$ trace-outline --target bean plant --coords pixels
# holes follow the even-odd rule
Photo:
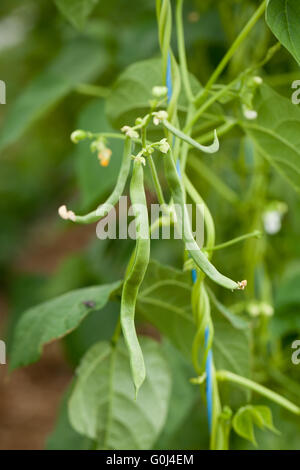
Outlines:
[[[267,188],[271,181],[270,174],[280,174],[285,184],[299,191],[299,110],[288,99],[281,96],[268,84],[268,72],[283,45],[300,64],[299,6],[296,0],[266,0],[251,8],[246,22],[204,85],[188,70],[189,59],[184,38],[184,0],[155,0],[160,56],[131,65],[120,76],[107,98],[107,113],[116,130],[80,128],[71,133],[71,141],[79,147],[88,141],[92,155],[85,158],[98,159],[104,171],[117,156],[112,149],[114,143],[122,144],[120,169],[111,195],[91,212],[82,215],[63,204],[59,209],[59,215],[71,224],[92,224],[106,218],[128,188],[135,219],[135,244],[121,280],[71,291],[26,311],[16,327],[10,360],[11,369],[30,364],[38,359],[45,344],[69,334],[94,312],[99,315],[108,302],[113,302],[119,315],[111,338],[99,338],[82,357],[60,415],[59,423],[64,422],[78,447],[100,449],[150,449],[173,445],[166,437],[171,428],[179,427],[191,403],[200,398],[201,425],[193,427],[196,437],[190,445],[217,450],[233,449],[237,439],[242,438],[256,444],[254,427],[275,434],[281,431],[280,420],[273,424],[272,411],[281,408],[299,420],[300,411],[295,394],[290,394],[290,388],[299,390],[296,382],[281,377],[281,394],[277,390],[278,366],[285,352],[280,342],[271,342],[271,324],[274,313],[272,275],[267,256],[267,215],[282,219],[287,207],[284,201],[268,201]],[[181,260],[179,269],[151,259],[152,233],[170,226],[182,234],[181,244],[176,244],[176,254]],[[246,175],[239,191],[234,190],[209,166],[212,160],[221,161],[232,136],[238,141],[240,157],[238,172]],[[235,238],[216,241],[219,232],[224,233],[215,221],[219,201],[230,206],[229,217],[233,226],[247,212],[246,229]],[[199,246],[193,235],[193,217],[186,209],[187,201],[203,209],[205,234],[203,246]],[[263,21],[261,44],[251,54],[247,64],[241,59],[252,34]],[[148,189],[154,190],[162,211],[158,220],[150,221]],[[200,192],[202,177],[213,187],[214,199],[213,210]],[[68,16],[68,2],[57,1],[61,11]],[[154,326],[154,332],[145,335],[145,323]],[[269,371],[275,381],[275,391],[266,378]],[[234,250],[239,263],[231,263],[230,255]],[[171,240],[164,244],[164,251],[173,245]],[[220,250],[230,253],[218,258]]]

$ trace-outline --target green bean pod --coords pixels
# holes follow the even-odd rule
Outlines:
[[[146,376],[143,355],[139,343],[135,328],[135,321],[134,323],[136,301],[139,289],[145,275],[149,261],[150,255],[150,244],[149,225],[147,207],[143,181],[143,169],[142,162],[134,161],[133,173],[130,186],[130,195],[136,223],[136,246],[132,257],[128,266],[124,282],[121,303],[121,325],[124,337],[129,353],[132,374],[136,392],[136,395]]]
[[[203,280],[198,276],[196,283],[193,285],[192,298],[192,305],[193,313],[197,328],[192,347],[192,357],[194,368],[200,376],[204,371],[208,352],[212,347],[214,331],[214,327],[211,318],[210,302]],[[203,348],[204,352],[201,364],[199,364],[199,348]],[[207,344],[205,344],[205,331],[208,326],[209,330],[209,339]]]
[[[223,275],[214,267],[205,254],[202,252],[194,239],[189,219],[189,215],[185,203],[185,199],[183,187],[178,175],[175,163],[170,150],[164,159],[165,163],[165,173],[172,195],[175,207],[179,206],[181,210],[181,214],[177,214],[181,225],[182,231],[183,239],[191,256],[194,260],[197,266],[212,280],[216,283],[230,290],[241,289],[241,285]]]
[[[116,185],[113,191],[107,200],[95,210],[83,216],[75,215],[75,223],[86,224],[93,223],[101,220],[118,201],[123,193],[128,177],[130,169],[131,163],[131,158],[132,141],[128,136],[125,140],[123,155],[121,166]]]
[[[169,122],[165,119],[163,122],[164,127],[169,130],[172,134],[188,144],[201,151],[205,153],[212,154],[218,152],[220,146],[216,130],[214,130],[214,140],[212,144],[208,146],[201,145],[201,144],[193,139],[188,135],[181,131],[175,127]]]

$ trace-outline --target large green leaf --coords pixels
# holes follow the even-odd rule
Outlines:
[[[74,26],[79,29],[82,29],[84,26],[88,17],[99,0],[54,0],[55,4],[61,12],[70,22]]]
[[[282,309],[288,306],[295,306],[300,305],[300,293],[299,289],[300,281],[300,263],[296,261],[287,266],[286,272],[281,277],[275,292],[275,305],[276,309]]]
[[[24,89],[15,102],[11,105],[1,130],[0,135],[0,150],[14,142],[36,121],[42,117],[52,106],[74,89],[77,84],[90,81],[105,69],[107,62],[106,54],[98,42],[85,39],[73,41],[63,48],[59,54],[49,66],[28,85]]]
[[[136,400],[130,369],[128,352],[123,340],[119,341],[115,347],[109,342],[100,342],[93,346],[84,357],[78,371],[78,377],[69,404],[69,414],[71,423],[77,431],[96,441],[99,449],[133,449],[137,450],[151,448],[164,424],[167,414],[171,383],[169,368],[164,357],[160,351],[161,347],[158,343],[147,338],[140,339],[146,366],[147,376]]]
[[[279,41],[283,44],[294,57],[300,65],[300,32],[299,28],[300,8],[300,4],[299,0],[269,0],[266,12],[266,20],[270,28]]]
[[[155,326],[189,359],[191,358],[191,350],[196,328],[191,309],[191,295],[192,289],[190,273],[179,271],[151,260],[137,300],[137,310],[144,318]],[[213,309],[213,320],[215,329],[214,342],[214,357],[217,368],[227,369],[244,376],[249,376],[250,362],[249,331],[247,323],[241,322],[234,323],[231,317],[226,316]]]
[[[134,63],[131,65],[120,75],[112,89],[107,101],[107,113],[110,120],[114,126],[119,128],[126,124],[132,124],[138,116],[142,116],[149,110],[149,101],[153,100],[152,91],[153,87],[162,84],[161,60],[157,58]],[[184,110],[188,107],[184,93],[182,92],[179,98],[179,110]],[[195,77],[190,75],[193,92],[197,93],[200,89],[200,85]]]
[[[107,101],[107,113],[110,120],[116,127],[122,127],[122,125],[130,123],[139,115],[143,115],[149,106],[149,100],[153,99],[151,92],[154,85],[161,85],[161,63],[160,59],[151,59],[132,64],[120,75],[112,89]]]
[[[102,167],[100,164],[96,154],[92,154],[90,150],[90,142],[82,142],[78,144],[75,152],[77,175],[81,191],[82,199],[82,203],[83,207],[102,202],[101,199],[105,197],[107,193],[115,184],[120,166],[123,148],[123,140],[112,139],[108,141],[107,145],[112,151],[111,161],[107,167]],[[77,128],[88,130],[92,132],[110,132],[113,130],[107,121],[104,110],[104,100],[96,100],[91,103],[85,108],[80,116]]]
[[[227,320],[223,315],[216,311],[213,311],[213,322],[215,331],[214,336],[214,344],[213,349],[215,362],[218,369],[225,369],[234,371],[239,375],[250,377],[250,329],[248,325],[243,328],[239,328],[233,327],[232,323]]]
[[[155,444],[155,448],[165,449],[168,448],[175,448],[170,446],[173,439],[176,434],[181,431],[183,423],[186,421],[196,403],[199,399],[199,389],[192,384],[191,384],[189,379],[194,376],[194,371],[192,365],[170,342],[165,340],[162,345],[165,356],[166,355],[168,363],[170,367],[172,376],[172,387],[168,413],[166,422],[162,432]]]
[[[120,281],[116,283],[91,287],[75,290],[30,309],[25,312],[17,324],[13,340],[10,362],[10,368],[12,369],[30,364],[38,359],[45,344],[68,334],[75,329],[86,316],[92,312],[99,310],[105,306],[113,292],[117,290],[120,286]]]
[[[253,140],[261,155],[267,159],[269,163],[287,179],[298,192],[300,189],[300,108],[292,104],[290,100],[281,96],[269,87],[267,85],[263,85],[257,94],[254,105],[259,117],[254,121],[250,121],[244,120],[242,124],[248,134]]]
[[[192,290],[190,274],[186,272],[182,272],[167,266],[164,266],[154,261],[151,261],[148,268],[144,281],[141,287],[137,301],[137,311],[147,320],[159,329],[160,332],[171,340],[174,345],[187,357],[191,358],[191,346],[195,331],[195,326],[191,308],[191,294]]]
[[[283,336],[287,334],[295,334],[296,332],[300,332],[300,318],[299,314],[300,300],[300,293],[299,289],[300,281],[300,264],[294,261],[288,268],[284,274],[280,279],[275,290],[275,314],[272,319],[271,324],[271,328],[274,335],[279,336]]]

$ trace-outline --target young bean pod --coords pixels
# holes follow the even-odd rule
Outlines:
[[[97,209],[83,216],[75,215],[74,222],[82,224],[87,224],[97,222],[107,214],[113,205],[114,206],[118,202],[124,190],[128,177],[130,169],[131,161],[132,140],[128,137],[126,137],[125,141],[122,161],[121,166],[116,185],[112,193],[109,197],[104,204],[100,205]]]
[[[201,145],[201,144],[193,139],[188,135],[184,133],[175,127],[169,122],[165,119],[163,122],[164,127],[169,130],[172,134],[188,144],[201,151],[205,153],[210,153],[208,154],[216,153],[219,149],[219,142],[216,130],[214,130],[214,140],[212,144],[208,146]]]
[[[196,264],[211,280],[225,288],[232,290],[243,288],[242,284],[234,281],[221,274],[210,262],[205,253],[202,252],[194,239],[189,219],[189,215],[185,203],[184,191],[181,183],[171,151],[169,151],[164,159],[165,163],[165,174],[170,188],[177,212],[179,207],[181,212],[176,215],[181,227],[183,239],[190,254]]]
[[[145,367],[142,353],[137,336],[134,322],[136,301],[139,289],[145,275],[149,261],[150,255],[150,240],[148,215],[143,180],[143,168],[141,162],[135,160],[133,169],[133,173],[130,186],[130,195],[135,217],[136,227],[136,247],[128,266],[124,283],[121,302],[121,324],[124,337],[126,343],[129,351],[132,374],[135,387],[137,393],[145,378]]]

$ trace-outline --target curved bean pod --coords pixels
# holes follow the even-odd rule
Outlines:
[[[128,177],[130,169],[131,163],[131,154],[132,142],[130,138],[126,137],[125,141],[122,161],[121,166],[116,185],[112,193],[107,200],[94,211],[82,216],[75,215],[74,222],[82,224],[86,224],[93,223],[98,221],[106,215],[113,205],[114,206],[118,202],[124,190]]]
[[[143,168],[141,162],[134,161],[133,173],[130,186],[130,195],[136,222],[136,246],[132,257],[128,266],[122,292],[121,307],[121,325],[125,341],[129,351],[132,374],[136,392],[137,393],[145,378],[146,372],[142,353],[136,333],[134,320],[136,301],[139,289],[145,275],[149,261],[150,255],[150,246],[149,225],[147,208],[143,182]]]
[[[186,208],[185,201],[184,192],[181,181],[180,181],[171,151],[169,151],[164,160],[165,162],[165,173],[172,195],[174,203],[179,206],[181,210],[181,214],[178,215],[182,229],[183,239],[191,256],[194,260],[196,264],[211,280],[225,288],[232,290],[243,288],[241,284],[234,281],[221,274],[211,263],[205,254],[200,249],[193,237],[189,219],[189,215]]]
[[[197,149],[205,153],[207,153],[211,154],[216,153],[219,149],[220,146],[216,130],[214,130],[214,140],[212,144],[208,146],[201,145],[201,144],[193,139],[192,138],[175,127],[169,122],[165,119],[163,122],[164,127],[170,131],[173,135]]]

